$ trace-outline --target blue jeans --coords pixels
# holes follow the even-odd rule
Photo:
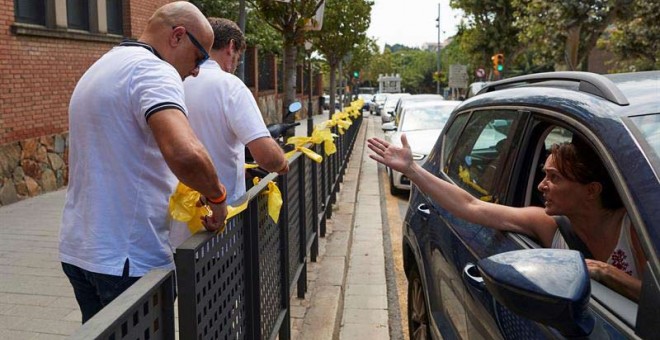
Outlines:
[[[75,296],[82,313],[82,323],[86,322],[139,279],[139,277],[129,277],[129,262],[127,258],[125,263],[122,276],[115,276],[91,272],[67,263],[62,263],[62,267],[64,272],[67,276],[73,288]]]

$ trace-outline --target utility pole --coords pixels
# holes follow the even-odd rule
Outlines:
[[[441,67],[441,37],[440,16],[440,11],[441,5],[442,4],[438,3],[438,16],[436,20],[437,22],[438,33],[437,46],[437,68],[438,76],[440,75]],[[436,83],[436,88],[437,94],[440,94],[440,77],[438,77],[438,81]]]
[[[239,0],[239,16],[238,23],[239,27],[245,36],[246,32],[245,30],[246,28],[246,13],[245,0]],[[245,53],[241,53],[241,61],[238,67],[237,73],[237,77],[244,81],[245,79],[245,68],[244,63],[245,57]]]

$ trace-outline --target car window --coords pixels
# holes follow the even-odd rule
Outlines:
[[[649,150],[647,153],[652,153],[647,155],[651,163],[651,165],[655,170],[656,174],[660,174],[660,114],[652,114],[650,115],[631,117],[631,120],[640,133],[643,140],[639,141],[642,146]]]
[[[443,163],[448,165],[448,159],[450,152],[454,149],[458,137],[462,131],[469,116],[469,113],[465,113],[457,116],[452,123],[445,136],[445,139],[443,143]],[[446,168],[444,172],[447,172]]]
[[[543,169],[546,159],[550,152],[552,145],[571,142],[573,136],[572,132],[562,127],[556,126],[552,126],[547,129],[544,137],[538,151],[535,163],[533,167],[534,171],[530,175],[530,179],[528,187],[526,191],[526,206],[530,205],[535,206],[543,207],[544,205],[542,194],[537,188],[538,185],[545,175]]]
[[[518,111],[489,111],[475,112],[472,116],[465,129],[457,140],[456,147],[449,158],[447,165],[448,175],[461,187],[480,199],[487,201],[492,201],[492,191],[497,179],[498,170],[503,165],[508,145],[512,139],[514,130],[512,128],[514,121],[521,115]]]
[[[449,118],[454,106],[440,106],[438,107],[419,107],[407,109],[404,109],[401,119],[400,131],[404,132],[418,130],[439,129],[443,128]]]

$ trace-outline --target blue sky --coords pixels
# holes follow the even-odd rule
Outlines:
[[[419,47],[426,42],[437,43],[438,33],[435,20],[438,16],[438,6],[440,2],[441,22],[441,41],[457,33],[456,27],[461,19],[461,12],[449,8],[449,0],[436,1],[430,0],[374,0],[371,16],[371,23],[367,32],[368,36],[376,39],[381,49],[387,44],[393,45],[397,43],[412,47]]]

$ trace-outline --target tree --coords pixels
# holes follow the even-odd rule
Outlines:
[[[358,71],[359,77],[358,79],[354,79],[356,85],[367,82],[371,83],[375,78],[370,74],[367,66],[371,63],[372,58],[378,53],[378,47],[376,43],[373,39],[364,36],[362,40],[358,42],[355,48],[351,52],[351,58],[346,67],[345,77],[353,77],[353,72]]]
[[[466,21],[463,25],[462,38],[461,42],[463,51],[472,56],[470,60],[475,64],[486,65],[490,64],[490,57],[496,53],[502,53],[506,56],[505,61],[505,71],[509,69],[511,63],[523,49],[517,38],[519,28],[513,25],[515,18],[515,12],[511,0],[451,0],[450,5],[454,8],[462,9],[465,13]]]
[[[357,56],[360,52],[355,50],[362,44],[365,43],[366,35],[366,31],[369,26],[372,2],[368,0],[334,0],[327,3],[325,8],[324,19],[322,30],[311,34],[314,47],[325,57],[326,61],[330,67],[330,109],[332,114],[334,109],[336,81],[336,70],[350,52],[355,51]]]
[[[613,52],[616,57],[614,64],[616,71],[634,71],[655,70],[660,69],[660,49],[658,36],[660,38],[660,2],[656,1],[639,0],[635,0],[632,5],[632,20],[626,21],[619,21],[613,26],[611,30],[606,31],[606,36],[598,45],[607,49]]]
[[[630,16],[631,0],[566,0],[556,1],[534,0],[511,0],[513,5],[517,8],[515,25],[520,31],[518,37],[523,45],[527,46],[537,52],[537,63],[553,62],[560,68],[571,70],[588,70],[588,56],[596,45],[603,32],[618,19],[624,19]]]
[[[283,62],[284,66],[283,75],[284,107],[295,101],[296,85],[296,71],[298,51],[298,47],[304,44],[305,35],[309,28],[310,20],[314,15],[325,0],[290,0],[287,2],[271,0],[246,0],[251,6],[265,22],[280,33],[282,37],[283,55]],[[283,109],[283,121],[286,117],[286,109]]]
[[[246,41],[249,46],[259,46],[260,51],[281,55],[282,35],[270,26],[251,8],[247,8],[247,14],[245,31]],[[229,19],[239,23],[240,8],[239,2],[235,0],[191,0],[190,2],[194,4],[208,17],[220,17]]]

